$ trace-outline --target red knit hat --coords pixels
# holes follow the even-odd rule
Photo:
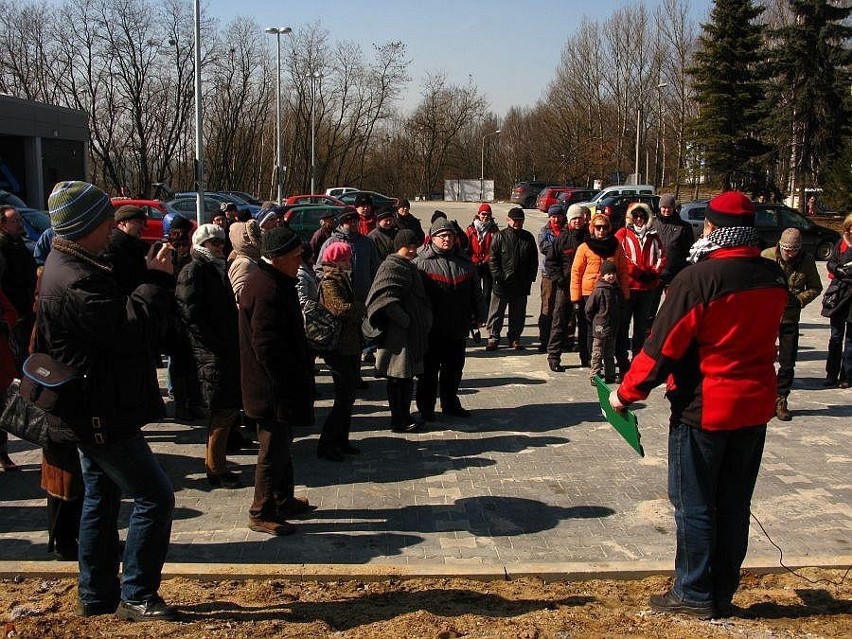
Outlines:
[[[490,213],[488,214],[492,214],[492,210],[489,204],[487,203],[483,203],[479,206],[478,213],[485,212],[483,211]]]
[[[715,225],[720,227],[749,226],[753,227],[755,220],[755,206],[744,193],[737,191],[727,191],[710,200],[705,215],[708,220]]]
[[[339,241],[336,241],[329,244],[325,249],[323,253],[322,260],[322,264],[333,264],[347,261],[351,261],[353,252],[351,246],[347,243]]]

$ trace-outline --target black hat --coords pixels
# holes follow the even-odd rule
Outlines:
[[[115,223],[136,219],[146,220],[147,216],[145,210],[135,205],[123,205],[115,211]]]
[[[617,267],[615,263],[609,260],[605,260],[602,265],[600,272],[601,276],[611,273],[617,275]]]
[[[431,217],[430,224],[433,224],[436,220],[440,218],[447,219],[447,214],[440,210],[435,210]]]
[[[410,208],[411,206],[409,200],[404,198],[401,198],[396,200],[395,206],[397,209],[400,208]]]
[[[525,220],[525,215],[523,209],[518,207],[513,207],[515,208],[510,209],[507,215],[509,219],[518,220]]]
[[[170,230],[187,230],[191,229],[192,225],[191,221],[184,217],[178,214],[175,214],[171,222],[170,226]]]
[[[395,218],[395,212],[393,208],[387,207],[381,210],[375,217],[377,221],[388,218]]]
[[[287,254],[301,246],[302,242],[298,235],[292,229],[285,227],[275,227],[264,233],[262,237],[262,243],[261,252],[264,257],[272,258]]]
[[[320,215],[320,219],[322,220],[324,219],[337,218],[340,211],[334,208],[330,208]]]
[[[356,194],[354,201],[354,206],[356,207],[364,205],[372,206],[372,200],[371,196],[367,193],[362,193]]]
[[[347,220],[353,219],[358,219],[358,212],[351,206],[346,206],[339,210],[336,217],[336,221],[339,226],[342,223]]]
[[[399,250],[403,247],[411,245],[419,245],[420,243],[416,233],[409,229],[404,229],[399,231],[394,238],[393,246],[395,251]]]

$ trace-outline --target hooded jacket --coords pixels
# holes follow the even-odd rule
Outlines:
[[[321,247],[315,268],[318,277],[321,281],[323,274],[322,257],[327,246],[334,242],[345,242],[353,248],[352,265],[352,284],[355,294],[355,299],[363,304],[367,297],[371,285],[381,260],[375,245],[368,237],[357,232],[344,233],[338,226],[331,234]]]

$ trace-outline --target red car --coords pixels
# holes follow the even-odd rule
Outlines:
[[[596,192],[595,190],[568,186],[555,186],[544,188],[540,193],[535,206],[541,211],[546,213],[550,206],[562,203],[566,207],[575,202],[584,201],[590,198]]]
[[[147,213],[147,223],[141,237],[145,242],[152,243],[162,240],[163,236],[163,218],[171,211],[159,200],[137,199],[122,197],[115,197],[110,200],[116,209],[125,205],[133,205],[141,208]],[[194,232],[196,224],[192,222]]]
[[[289,197],[285,200],[284,205],[293,205],[316,204],[336,206],[344,206],[344,203],[332,196],[321,194],[307,194],[303,195],[294,195]]]

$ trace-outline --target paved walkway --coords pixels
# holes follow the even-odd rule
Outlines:
[[[574,570],[653,571],[671,568],[675,541],[672,511],[666,497],[666,457],[667,403],[658,388],[638,413],[646,456],[642,460],[601,417],[596,396],[574,353],[563,358],[571,367],[564,373],[551,373],[534,347],[538,294],[530,299],[525,340],[533,347],[521,353],[503,348],[491,354],[470,343],[462,393],[463,404],[475,412],[470,420],[440,417],[425,433],[402,436],[389,432],[383,380],[372,379],[356,404],[352,433],[363,453],[340,465],[315,458],[317,426],[300,432],[294,446],[298,491],[320,507],[291,537],[274,538],[247,530],[247,512],[252,496],[253,458],[249,454],[230,458],[247,487],[234,491],[209,489],[203,471],[205,428],[166,421],[146,427],[145,433],[175,484],[177,505],[167,572],[249,574],[297,572],[316,574],[492,574],[549,573]],[[852,410],[852,391],[821,388],[828,331],[816,302],[805,310],[797,379],[790,401],[795,420],[788,423],[772,422],[754,503],[754,514],[784,552],[785,563],[847,565],[851,563],[852,467],[847,441]],[[10,440],[10,451],[24,472],[0,474],[0,572],[74,570],[74,565],[49,561],[46,545],[44,496],[39,488],[39,452],[22,441]],[[778,566],[778,552],[753,521],[748,563],[755,566]],[[319,423],[330,405],[331,379],[320,375]],[[528,228],[538,231],[545,215],[528,213]],[[442,207],[463,223],[475,206],[458,213],[449,205]],[[426,221],[430,215],[421,203],[415,212]],[[496,219],[504,225],[502,204]]]

